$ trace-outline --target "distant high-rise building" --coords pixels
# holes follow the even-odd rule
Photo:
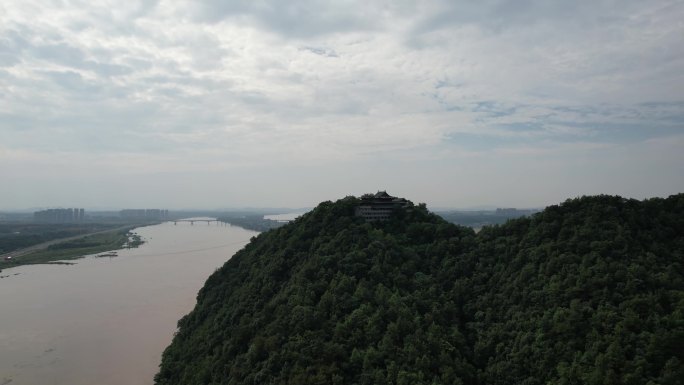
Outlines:
[[[68,223],[83,222],[85,215],[85,210],[82,208],[69,208],[67,209],[50,209],[34,212],[34,220],[38,222],[53,223]]]
[[[124,219],[133,220],[163,220],[168,218],[168,210],[162,209],[125,209],[120,211],[120,217]]]

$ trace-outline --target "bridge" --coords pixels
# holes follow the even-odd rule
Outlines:
[[[179,222],[189,222],[192,226],[196,222],[206,222],[209,226],[212,222],[216,222],[217,225],[226,225],[226,223],[218,220],[219,219],[180,219],[176,220],[172,220],[175,226]]]

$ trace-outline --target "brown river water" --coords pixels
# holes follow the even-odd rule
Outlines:
[[[172,222],[135,229],[147,242],[136,249],[118,251],[118,257],[102,258],[88,257],[74,261],[75,265],[45,265],[23,266],[2,271],[0,282],[0,385],[151,385],[158,368],[162,351],[171,342],[177,321],[194,307],[197,292],[211,273],[221,266],[257,233],[232,226],[202,223],[179,223],[175,226]]]

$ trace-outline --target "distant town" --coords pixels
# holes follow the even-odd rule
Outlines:
[[[56,208],[37,211],[33,213],[33,218],[35,222],[46,223],[81,223],[86,221],[86,213],[84,208]],[[169,211],[165,209],[126,209],[118,211],[118,218],[125,221],[152,221],[165,220],[169,218]],[[103,216],[101,212],[98,212],[97,219],[102,219]],[[110,220],[117,216],[112,215],[108,212]],[[91,216],[87,219],[94,219]]]

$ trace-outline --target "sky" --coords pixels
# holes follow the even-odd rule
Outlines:
[[[540,207],[582,195],[613,194],[640,199],[684,192],[684,0],[555,1],[538,0],[426,1],[279,0],[243,1],[3,0],[0,4],[0,209],[51,207],[126,208],[170,208],[311,207],[322,201],[381,190],[435,207]]]

